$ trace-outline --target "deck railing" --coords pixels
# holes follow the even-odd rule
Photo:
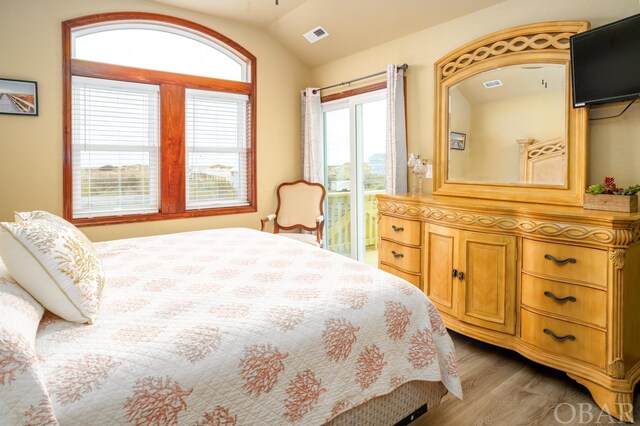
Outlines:
[[[351,250],[351,236],[350,232],[351,226],[350,192],[346,191],[344,192],[338,192],[328,193],[328,204],[327,211],[325,215],[326,221],[326,230],[325,234],[328,250],[335,252],[348,254]],[[377,211],[377,203],[376,194],[384,193],[384,191],[365,191],[364,204],[365,216],[364,220],[365,232],[365,246],[367,250],[377,250],[378,234]]]

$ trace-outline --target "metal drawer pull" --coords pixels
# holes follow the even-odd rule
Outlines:
[[[458,272],[457,269],[452,269],[452,276],[453,278],[457,277]]]
[[[569,258],[561,260],[560,260],[549,254],[545,254],[544,257],[545,259],[550,260],[559,265],[563,265],[569,263],[575,264],[577,262],[575,258]]]
[[[459,271],[458,274],[458,278],[459,280],[463,280],[464,278],[464,273],[461,271]]]
[[[403,258],[404,256],[404,254],[400,253],[398,253],[394,250],[391,251],[391,252],[394,257],[397,258]]]
[[[394,225],[391,226],[394,232],[403,232],[404,230],[404,228],[402,227],[397,227]]]
[[[549,335],[554,339],[558,341],[562,341],[567,340],[575,341],[576,337],[573,335],[558,336],[552,331],[546,328],[543,331],[544,333]]]
[[[576,302],[576,298],[572,296],[562,297],[564,298],[559,298],[552,293],[553,292],[545,291],[544,294],[546,296],[553,299],[555,301],[559,303],[563,303],[568,301],[572,302]]]

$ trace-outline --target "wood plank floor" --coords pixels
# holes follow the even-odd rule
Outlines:
[[[444,397],[441,404],[413,422],[411,426],[473,426],[480,425],[509,426],[525,425],[529,426],[629,424],[620,422],[602,412],[592,400],[588,391],[561,372],[532,362],[516,353],[471,339],[454,332],[450,332],[456,348],[464,395],[464,401],[460,401],[449,394]],[[636,388],[634,407],[634,416],[636,424],[640,424],[640,389]]]

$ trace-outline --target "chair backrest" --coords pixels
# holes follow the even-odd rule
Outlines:
[[[317,230],[316,219],[323,214],[323,205],[326,192],[323,185],[316,183],[312,183],[305,180],[298,180],[298,181],[282,183],[278,186],[277,191],[278,204],[276,212],[276,226],[283,229],[290,229],[301,228],[307,230]]]

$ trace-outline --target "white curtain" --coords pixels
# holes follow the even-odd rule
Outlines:
[[[389,194],[401,194],[407,192],[407,158],[406,135],[404,89],[404,70],[390,63],[387,67],[387,125],[386,146],[387,150],[386,161],[386,192]]]
[[[303,167],[303,178],[309,181],[324,184],[324,166],[322,132],[322,118],[320,94],[319,90],[312,88],[307,88],[301,92],[301,120]],[[316,93],[312,93],[315,89]]]

